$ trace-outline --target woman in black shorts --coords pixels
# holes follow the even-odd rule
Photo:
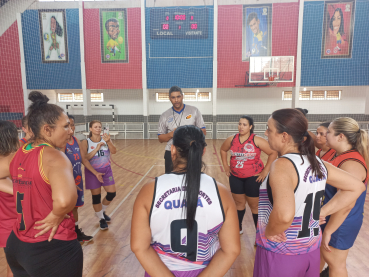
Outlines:
[[[240,234],[242,234],[242,221],[246,210],[245,206],[247,201],[252,213],[254,222],[256,229],[258,217],[259,187],[268,174],[272,163],[277,157],[277,152],[271,150],[267,141],[263,138],[253,134],[254,127],[253,118],[245,115],[240,118],[238,126],[239,133],[235,135],[228,137],[223,144],[221,148],[221,156],[226,175],[228,176],[232,195],[236,204],[238,214]],[[262,151],[269,156],[265,168],[260,156]],[[227,152],[231,152],[230,167],[227,162]]]

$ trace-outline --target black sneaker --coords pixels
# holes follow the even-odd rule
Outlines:
[[[88,236],[83,233],[82,230],[82,229],[75,228],[77,229],[75,230],[77,234],[77,240],[80,242],[90,242],[93,238],[92,236]]]
[[[107,216],[105,212],[103,212],[104,217],[106,222],[110,222],[111,220],[111,219],[108,215]]]
[[[107,223],[105,219],[101,219],[100,222],[100,229],[103,230],[107,230],[109,228]]]
[[[326,268],[320,273],[320,277],[329,277],[329,268],[328,267]]]

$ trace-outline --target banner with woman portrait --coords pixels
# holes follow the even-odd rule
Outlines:
[[[323,34],[322,43],[321,58],[351,58],[352,49],[352,45],[354,30],[354,15],[355,1],[344,1],[342,2],[334,1],[325,2],[323,26]]]
[[[243,24],[242,47],[242,61],[249,61],[249,57],[267,56],[271,56],[271,43],[272,21],[272,4],[266,4],[262,5],[244,5],[243,10]]]
[[[100,24],[101,46],[101,55],[102,63],[128,63],[128,51],[127,28],[127,9],[100,9]]]
[[[39,10],[39,20],[41,41],[42,63],[68,63],[68,55],[67,36],[66,21],[65,10]]]

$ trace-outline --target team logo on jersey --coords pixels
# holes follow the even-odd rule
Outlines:
[[[91,145],[91,149],[94,149],[96,147],[92,146]]]
[[[328,48],[326,51],[327,54],[330,54],[331,52],[330,48],[329,50]]]
[[[174,118],[173,117],[169,117],[168,119],[168,123],[169,123],[173,122]]]
[[[67,148],[67,154],[73,154],[73,151],[71,149]]]
[[[187,115],[185,119],[187,119],[187,120],[192,118],[192,114],[188,114],[190,115]]]
[[[252,144],[248,143],[244,146],[245,151],[250,152],[254,152],[254,146]]]
[[[80,175],[75,178],[75,183],[77,186],[81,184],[82,179]]]

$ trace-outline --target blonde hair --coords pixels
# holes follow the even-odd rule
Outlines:
[[[332,121],[332,126],[335,132],[335,136],[336,136],[342,133],[347,139],[349,143],[355,149],[360,153],[365,160],[366,165],[369,166],[368,143],[368,135],[365,130],[361,130],[359,124],[354,119],[347,117],[340,117]]]
[[[89,128],[93,128],[91,127],[96,123],[100,123],[100,125],[102,125],[101,121],[97,120],[92,120],[89,124]],[[91,130],[89,133],[89,138],[91,138],[92,134]]]

